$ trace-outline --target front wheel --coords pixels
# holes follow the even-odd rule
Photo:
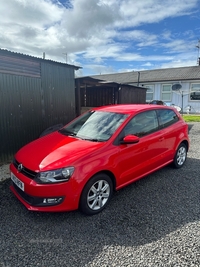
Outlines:
[[[100,212],[106,207],[110,200],[112,196],[113,192],[113,184],[110,177],[108,175],[104,174],[98,174],[91,178],[85,186],[83,190],[81,195],[79,208],[83,213],[88,215],[92,215],[96,214]]]
[[[174,158],[173,164],[175,168],[181,168],[184,164],[186,160],[187,156],[187,148],[185,144],[183,143],[181,143],[178,148],[176,152],[176,154]]]

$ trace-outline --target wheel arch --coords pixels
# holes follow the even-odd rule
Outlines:
[[[88,183],[90,179],[97,175],[101,174],[105,174],[109,176],[110,177],[113,184],[113,190],[115,190],[116,186],[116,178],[114,174],[109,170],[102,170],[100,171],[99,171],[95,173],[88,179],[83,188],[84,188],[87,183]]]
[[[109,176],[110,177],[113,184],[113,190],[115,190],[116,186],[116,178],[112,172],[108,170],[102,170],[104,171],[100,171],[95,174],[96,175],[101,174],[105,174]]]
[[[187,153],[189,149],[189,144],[188,140],[184,140],[181,142],[180,143],[178,146],[179,147],[181,143],[182,145],[182,143],[186,145]]]
[[[116,186],[116,179],[114,175],[111,171],[107,170],[102,170],[98,172],[97,172],[90,177],[87,181],[82,189],[79,199],[79,203],[78,206],[81,211],[86,214],[90,215],[94,215],[96,213],[93,213],[93,214],[87,211],[87,209],[84,204],[84,200],[83,199],[85,198],[84,195],[85,194],[84,192],[87,187],[88,183],[92,180],[91,179],[95,178],[95,176],[102,175],[104,175],[104,178],[106,174],[107,180],[109,177],[111,181],[109,182],[112,184],[112,188],[111,192],[112,192],[115,190]],[[112,197],[112,193],[111,194]],[[81,201],[83,200],[83,202]]]
[[[177,169],[181,168],[184,164],[187,158],[187,154],[189,147],[189,141],[187,140],[182,140],[182,142],[180,142],[176,150],[172,164],[173,167]],[[185,151],[180,151],[181,147],[184,147],[185,149]]]
[[[115,176],[111,171],[107,170],[103,170],[99,171],[95,173],[88,179],[87,180],[83,187],[82,188],[81,193],[79,199],[79,203],[80,205],[80,201],[81,195],[86,185],[90,180],[91,179],[95,176],[101,174],[105,174],[109,176],[112,182],[113,186],[113,190],[116,190],[116,178]]]

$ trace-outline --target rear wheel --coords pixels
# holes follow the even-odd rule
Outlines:
[[[111,179],[108,175],[104,174],[98,174],[91,178],[85,186],[83,190],[81,195],[79,208],[83,213],[88,215],[92,215],[96,214],[100,212],[106,207],[110,200],[112,196],[113,192],[113,185]]]
[[[175,168],[181,168],[184,164],[186,160],[187,156],[187,148],[185,144],[183,143],[181,143],[178,148],[176,152],[176,154],[174,158],[173,164]]]

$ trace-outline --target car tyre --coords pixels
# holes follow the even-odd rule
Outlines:
[[[178,148],[175,155],[173,162],[173,166],[178,169],[179,168],[181,168],[184,164],[186,160],[187,156],[187,148],[185,144],[183,143],[181,143]]]
[[[112,196],[113,192],[113,184],[111,178],[107,175],[103,173],[102,174],[98,174],[94,176],[88,181],[83,190],[81,195],[79,208],[84,214],[89,215],[94,215],[102,211],[108,204]]]

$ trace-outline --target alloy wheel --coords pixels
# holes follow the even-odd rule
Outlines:
[[[95,211],[100,209],[105,205],[109,198],[110,194],[110,186],[108,182],[104,180],[99,180],[93,184],[88,192],[87,199],[87,203],[90,209]]]

